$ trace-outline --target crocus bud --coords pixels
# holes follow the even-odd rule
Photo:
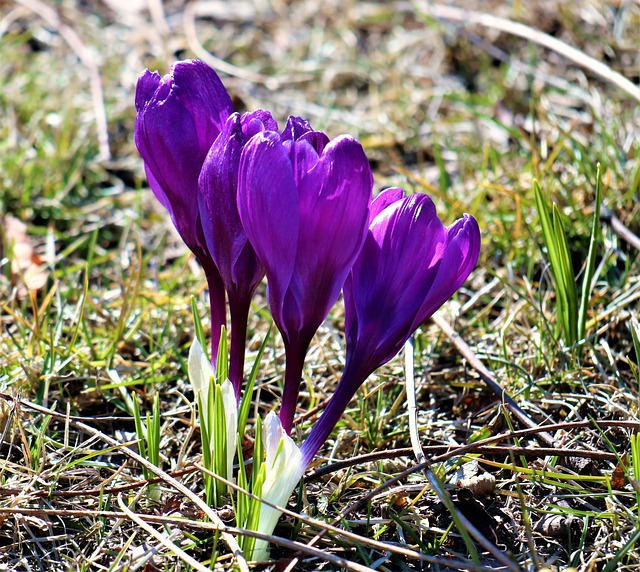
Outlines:
[[[251,297],[264,275],[264,269],[247,238],[238,214],[237,201],[238,174],[241,151],[252,136],[261,131],[277,129],[277,124],[269,112],[260,110],[242,115],[234,113],[228,117],[219,135],[213,144],[204,162],[199,180],[200,213],[207,247],[221,275],[229,300],[231,320],[230,379],[239,400],[242,385],[246,329]]]
[[[210,446],[211,458],[215,456],[214,444],[216,440],[214,435],[215,431],[224,428],[224,437],[226,441],[226,474],[220,476],[232,481],[233,469],[233,461],[236,451],[238,415],[238,410],[233,386],[228,379],[220,385],[220,392],[211,391],[211,384],[215,383],[215,374],[210,362],[198,340],[194,339],[190,349],[187,365],[189,378],[193,388],[195,401],[199,404],[199,413],[200,423],[208,423],[210,439],[209,444],[203,443],[203,447]],[[211,396],[217,395],[221,396],[224,413],[224,420],[214,418],[215,407],[210,401]]]
[[[446,228],[437,216],[432,200],[425,193],[404,197],[401,189],[394,188],[381,193],[371,204],[371,221],[364,245],[345,283],[344,290],[346,349],[346,364],[342,377],[323,414],[301,447],[305,466],[309,463],[342,415],[351,397],[370,374],[397,354],[412,333],[432,315],[464,282],[477,262],[481,241],[479,228],[474,218],[467,214]]]
[[[207,153],[233,109],[231,99],[216,73],[201,61],[188,60],[175,63],[168,75],[161,77],[159,73],[146,70],[138,79],[135,101],[137,113],[134,139],[144,163],[149,184],[156,197],[169,212],[177,231],[203,267],[209,284],[212,307],[212,355],[217,355],[217,336],[225,322],[225,294],[218,271],[211,257],[203,234],[198,205],[198,178]]]
[[[246,144],[241,157],[238,186],[238,211],[247,236],[266,270],[270,308],[274,320],[283,337],[286,353],[285,383],[280,418],[287,434],[291,430],[305,356],[312,337],[337,299],[346,277],[362,246],[367,229],[373,180],[368,161],[359,142],[349,136],[341,136],[330,142],[324,133],[312,131],[308,123],[298,118],[290,118],[282,134],[270,131],[258,133]]]
[[[284,430],[278,417],[273,411],[268,414],[263,423],[262,439],[264,444],[265,456],[263,467],[265,479],[262,485],[261,498],[275,505],[284,507],[303,474],[306,467],[302,463],[302,459],[300,449]],[[281,512],[263,503],[260,508],[260,513],[257,531],[269,535],[273,533]],[[268,542],[264,540],[256,540],[252,558],[256,560],[266,560],[268,556]]]

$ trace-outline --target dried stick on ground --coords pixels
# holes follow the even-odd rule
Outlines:
[[[108,127],[100,70],[91,52],[74,29],[62,21],[57,12],[45,3],[38,0],[15,0],[40,17],[60,35],[74,52],[83,65],[90,71],[90,81],[96,126],[100,152],[100,160],[109,161],[111,156]]]
[[[637,249],[640,250],[640,238],[628,229],[620,219],[610,210],[603,205],[600,210],[600,214],[602,221],[608,223],[617,235]]]
[[[638,101],[640,101],[640,88],[628,79],[605,64],[562,41],[536,29],[521,23],[489,14],[451,6],[421,2],[415,0],[411,3],[416,11],[436,18],[464,23],[465,25],[476,24],[520,37],[549,49],[599,76],[604,80],[616,86]]]
[[[123,447],[121,443],[87,424],[70,419],[65,415],[23,399],[19,402],[24,406],[40,413],[60,419],[67,420],[69,424],[91,436],[95,436],[112,447],[117,448],[126,456],[160,477],[163,481],[177,490],[191,500],[216,526],[235,558],[239,568],[244,572],[250,572],[241,550],[234,537],[228,532],[227,528],[216,513],[197,495],[187,487],[167,473],[127,447]]]
[[[478,373],[483,380],[488,386],[501,400],[517,419],[526,426],[532,428],[537,428],[538,424],[529,417],[519,406],[508,393],[507,394],[497,382],[491,373],[478,358],[473,351],[466,343],[444,319],[436,313],[432,317],[433,322],[437,325],[456,347],[469,363]],[[540,433],[536,433],[536,437],[550,447],[555,447],[560,444],[547,432],[545,431]]]
[[[425,476],[441,501],[448,509],[455,524],[459,531],[465,538],[465,542],[476,560],[478,555],[473,553],[473,541],[467,535],[471,536],[500,563],[510,570],[517,572],[520,568],[515,564],[483,535],[477,528],[462,512],[457,510],[449,494],[441,485],[425,455],[419,438],[417,416],[416,391],[414,372],[414,340],[412,335],[404,346],[405,368],[405,377],[409,423],[411,445],[418,463],[425,465]]]

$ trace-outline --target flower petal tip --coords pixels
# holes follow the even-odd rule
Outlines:
[[[207,394],[209,385],[214,374],[211,364],[207,356],[198,340],[194,339],[190,349],[187,364],[189,380],[191,382],[196,400],[199,391],[204,391],[205,395]]]

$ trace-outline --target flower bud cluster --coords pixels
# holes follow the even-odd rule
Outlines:
[[[226,301],[228,297],[231,318],[230,381],[237,406],[242,393],[245,338],[250,301],[257,286],[266,274],[270,311],[285,345],[286,365],[283,394],[278,418],[272,412],[264,422],[265,478],[262,488],[262,497],[276,505],[284,505],[301,476],[338,421],[358,388],[374,371],[396,355],[410,336],[461,286],[475,266],[480,250],[480,231],[474,218],[466,214],[447,228],[438,217],[433,201],[425,194],[407,195],[399,188],[387,189],[373,198],[373,176],[363,148],[355,138],[343,134],[331,140],[300,117],[290,117],[281,131],[269,111],[259,110],[240,115],[233,111],[231,99],[216,73],[202,61],[178,61],[166,77],[146,70],[138,80],[136,99],[137,116],[135,140],[144,162],[150,187],[170,215],[176,229],[202,265],[208,281],[211,301],[212,355],[217,355],[218,333],[226,321]],[[315,333],[343,292],[345,311],[346,362],[343,374],[321,417],[299,448],[289,436],[296,410],[305,356]],[[260,513],[259,532],[272,532],[279,514],[265,506]],[[203,374],[202,353],[193,356],[194,384]],[[233,409],[233,399],[224,398],[225,407]],[[257,553],[266,557],[264,546]]]

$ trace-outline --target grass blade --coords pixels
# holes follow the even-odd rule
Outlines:
[[[190,299],[192,312],[192,316],[194,325],[194,333],[196,338],[199,342],[206,356],[207,352],[207,346],[203,327],[199,312],[198,311],[196,298],[192,295]]]
[[[254,388],[261,362],[272,327],[272,324],[270,324],[254,362],[241,402],[238,415],[238,432],[240,443],[243,439],[250,408],[252,400]]]
[[[556,327],[557,335],[562,331],[566,343],[573,346],[577,340],[577,325],[578,307],[575,280],[564,227],[559,209],[554,203],[551,214],[544,199],[538,181],[533,182],[534,194],[550,265],[556,288],[558,323]]]
[[[585,335],[586,318],[590,296],[594,286],[593,281],[595,266],[595,252],[600,234],[600,213],[602,200],[601,167],[598,162],[596,177],[596,187],[594,211],[588,253],[582,287],[580,306],[578,320],[578,330],[577,334],[578,340],[582,340]]]

